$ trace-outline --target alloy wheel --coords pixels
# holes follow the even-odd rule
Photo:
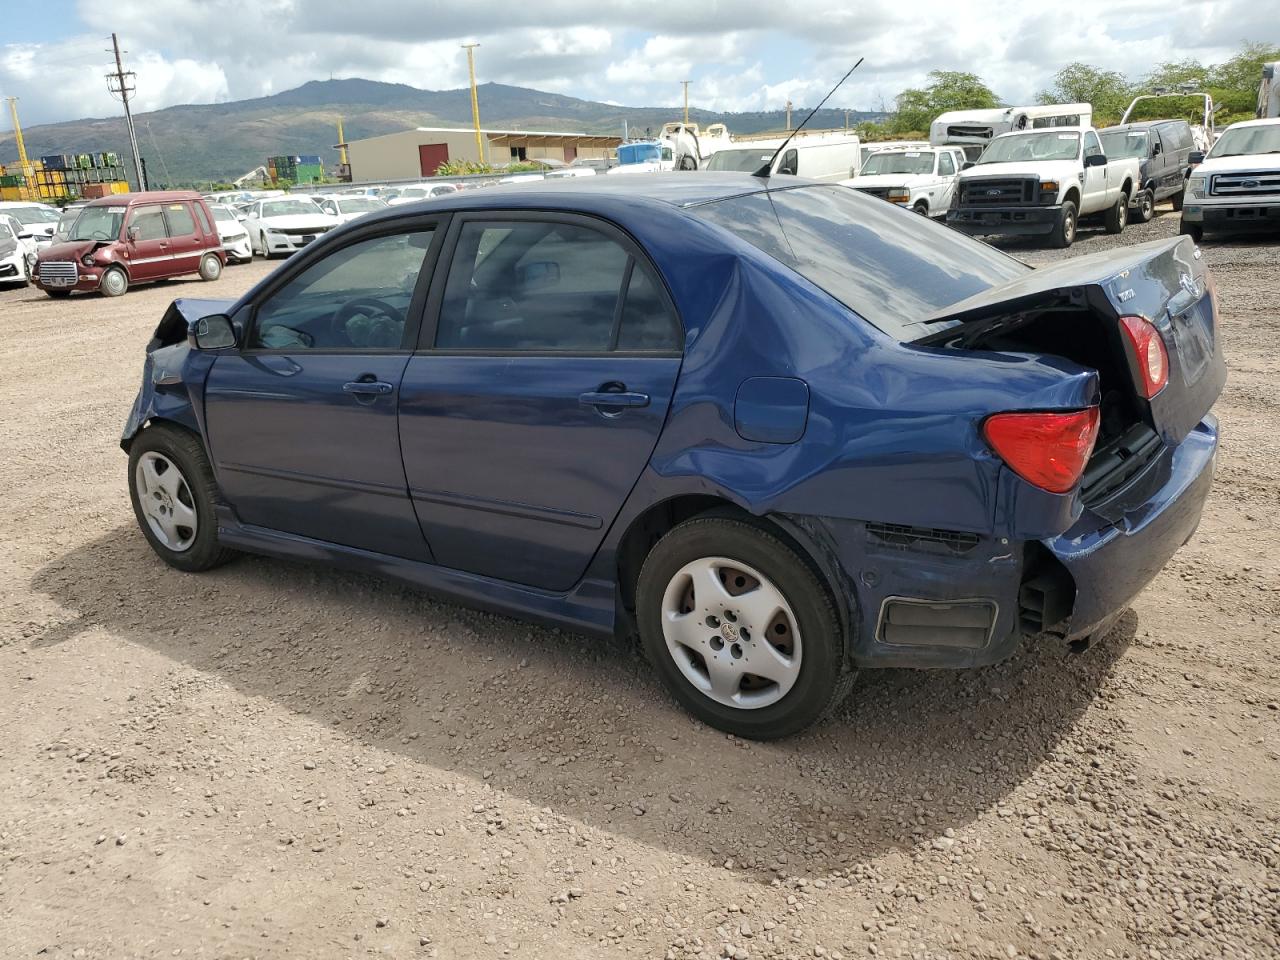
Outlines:
[[[668,653],[686,680],[705,696],[718,703],[740,709],[758,709],[772,705],[787,695],[799,677],[803,651],[797,620],[782,592],[765,575],[741,562],[721,557],[706,557],[687,563],[669,581],[662,602],[662,627]]]
[[[174,462],[161,453],[150,451],[142,455],[136,466],[135,479],[139,504],[151,531],[160,542],[171,551],[182,552],[190,548],[195,541],[198,529],[198,518],[194,500],[188,482]]]

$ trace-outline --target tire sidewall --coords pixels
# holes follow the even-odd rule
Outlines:
[[[1154,217],[1155,201],[1153,190],[1144,190],[1139,199],[1137,211],[1137,221],[1140,223],[1147,223]]]
[[[843,638],[832,600],[808,564],[780,539],[739,520],[713,518],[692,520],[673,529],[648,553],[637,583],[637,619],[643,647],[663,683],[689,712],[715,728],[754,739],[770,739],[791,735],[820,719],[830,706],[836,683],[845,671]],[[767,577],[783,594],[798,623],[801,642],[801,668],[793,688],[778,702],[759,709],[736,709],[715,702],[693,687],[680,671],[667,648],[662,626],[662,601],[671,578],[688,563],[707,556],[738,560]]]
[[[208,468],[202,454],[199,461],[191,448],[193,443],[198,446],[199,440],[191,434],[189,440],[183,438],[180,428],[153,426],[140,433],[130,445],[128,464],[128,484],[131,502],[141,531],[154,551],[169,565],[184,571],[204,570],[215,564],[222,551],[217,538],[217,517],[212,488],[205,478]],[[141,507],[136,482],[136,468],[142,456],[149,452],[159,453],[174,463],[181,472],[191,493],[197,516],[198,527],[195,540],[187,550],[179,552],[171,550],[157,539]]]
[[[119,267],[111,267],[104,273],[99,285],[99,289],[103,296],[110,297],[116,297],[124,295],[127,291],[129,286],[129,282],[127,274]],[[121,278],[122,285],[119,290],[113,291],[109,285],[107,278],[112,276],[117,276]]]
[[[221,276],[222,270],[222,263],[215,253],[206,253],[202,258],[200,264],[199,274],[204,281],[215,281]],[[212,268],[209,264],[213,264]]]
[[[1074,241],[1077,227],[1077,209],[1075,203],[1068,200],[1063,203],[1056,228],[1055,241],[1058,248],[1069,248]]]

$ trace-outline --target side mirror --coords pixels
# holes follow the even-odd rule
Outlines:
[[[527,292],[552,286],[560,282],[560,269],[559,264],[553,261],[535,261],[523,265],[517,268],[517,282],[522,291]]]
[[[136,226],[130,225],[127,230],[127,239],[132,242],[136,242],[140,235],[140,229]]]
[[[230,318],[225,315],[213,315],[190,322],[188,329],[188,342],[191,347],[198,350],[215,350],[236,346],[236,334]]]
[[[1106,166],[1108,160],[1104,154],[1095,154],[1084,157],[1084,167]]]
[[[1192,151],[1189,155],[1189,163],[1193,165],[1197,165],[1204,162],[1205,154],[1203,151]]]
[[[973,161],[964,161],[961,166],[961,170],[967,170],[976,166],[976,163]]]

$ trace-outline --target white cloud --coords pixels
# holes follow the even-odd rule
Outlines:
[[[1157,62],[1194,56],[1213,63],[1226,58],[1243,38],[1280,40],[1280,23],[1269,3],[1252,0],[1209,0],[1171,10],[1163,0],[1075,0],[1069,30],[1031,4],[1015,7],[992,0],[917,0],[908,9],[893,0],[811,0],[803,5],[751,0],[544,0],[502,7],[416,0],[166,0],[158,16],[156,0],[78,0],[80,36],[0,47],[0,89],[19,96],[27,123],[119,114],[105,87],[107,33],[118,31],[138,78],[138,107],[255,97],[331,76],[372,78],[432,89],[458,88],[467,82],[462,40],[478,39],[478,78],[634,105],[680,105],[682,79],[692,79],[692,105],[725,110],[778,109],[789,97],[798,107],[814,104],[859,55],[867,61],[830,105],[874,110],[906,86],[922,84],[933,68],[975,71],[1009,101],[1028,101],[1065,63],[1078,59],[1138,77]]]

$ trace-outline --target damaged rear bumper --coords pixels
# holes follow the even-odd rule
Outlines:
[[[1050,628],[1070,639],[1091,634],[1111,624],[1195,531],[1211,485],[1218,436],[1216,419],[1209,415],[1178,445],[1165,453],[1167,478],[1150,497],[1112,524],[1085,509],[1071,529],[1052,539],[1028,542],[962,532],[827,518],[787,516],[792,528],[811,542],[841,596],[852,664],[862,667],[915,667],[960,668],[992,664],[1010,656],[1025,637]]]

